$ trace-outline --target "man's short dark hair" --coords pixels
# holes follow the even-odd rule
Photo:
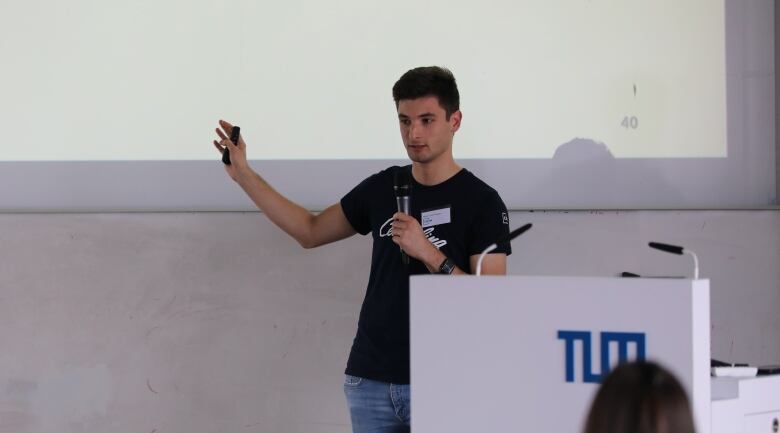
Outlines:
[[[455,78],[451,71],[445,68],[436,66],[429,66],[412,69],[403,74],[393,87],[393,97],[397,108],[400,100],[409,100],[432,96],[436,97],[440,106],[445,110],[447,121],[453,113],[459,110],[459,94]]]

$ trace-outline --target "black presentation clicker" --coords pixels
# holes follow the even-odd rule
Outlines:
[[[230,137],[230,141],[236,145],[238,145],[238,142],[240,134],[240,127],[236,126],[233,126],[231,132]],[[228,148],[225,149],[222,155],[222,162],[227,165],[231,165],[230,157]]]

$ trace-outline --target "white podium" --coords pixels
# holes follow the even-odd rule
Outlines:
[[[580,432],[601,374],[615,366],[619,360],[640,357],[661,362],[679,378],[691,399],[698,433],[710,433],[710,379],[709,281],[677,279],[463,276],[412,276],[410,284],[410,330],[412,409],[412,429],[415,433],[492,432]]]

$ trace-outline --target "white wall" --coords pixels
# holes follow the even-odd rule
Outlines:
[[[352,339],[368,273],[370,238],[356,237],[314,250],[303,250],[259,213],[134,213],[128,214],[0,214],[0,432],[28,433],[110,432],[349,432],[349,423],[341,387],[342,373]],[[516,241],[509,268],[512,274],[567,275],[612,275],[625,270],[650,275],[690,275],[688,258],[663,254],[645,247],[649,239],[681,244],[700,253],[702,276],[711,278],[713,357],[755,363],[780,363],[780,228],[780,211],[615,211],[609,212],[513,212],[512,227],[533,221],[534,228]]]

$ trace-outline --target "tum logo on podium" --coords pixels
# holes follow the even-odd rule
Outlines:
[[[565,348],[566,382],[574,382],[575,370],[575,342],[580,341],[582,349],[581,357],[582,361],[582,380],[586,383],[597,383],[611,371],[610,363],[612,343],[616,343],[617,349],[617,363],[628,361],[628,348],[630,343],[635,346],[635,359],[643,361],[646,357],[646,337],[644,333],[608,332],[600,332],[600,355],[601,367],[599,373],[593,372],[593,355],[590,331],[570,331],[560,330],[557,338],[565,341]]]

